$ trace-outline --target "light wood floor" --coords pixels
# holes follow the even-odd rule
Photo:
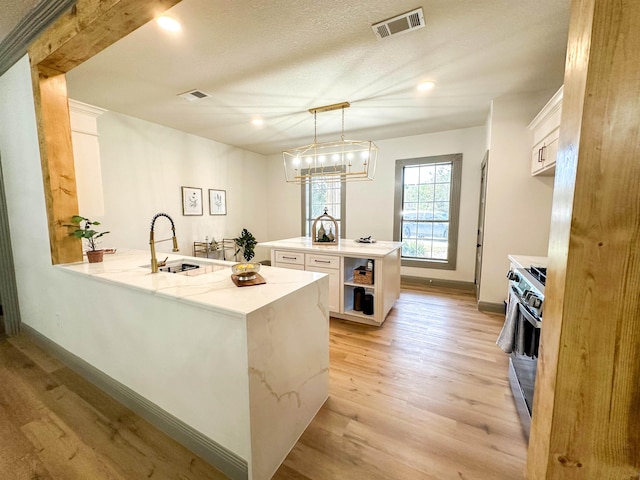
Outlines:
[[[274,479],[321,480],[329,479],[352,480],[520,480],[524,478],[526,447],[507,381],[507,356],[494,345],[503,321],[500,316],[477,312],[473,295],[445,289],[403,289],[400,298],[381,329],[331,319],[330,397],[275,475]],[[0,342],[0,479],[213,479],[226,478],[214,469],[46,354],[24,335]]]

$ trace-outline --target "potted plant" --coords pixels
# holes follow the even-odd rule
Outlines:
[[[87,252],[87,256],[90,263],[102,262],[104,250],[96,249],[97,243],[95,240],[111,232],[97,232],[91,227],[95,225],[100,225],[100,223],[78,215],[74,215],[71,220],[74,225],[66,225],[69,227],[75,227],[75,230],[69,233],[70,236],[86,239],[89,249]]]
[[[254,249],[258,242],[252,234],[245,228],[242,231],[240,236],[234,239],[237,248],[234,254],[235,255],[242,251],[245,260],[249,261],[255,256]]]

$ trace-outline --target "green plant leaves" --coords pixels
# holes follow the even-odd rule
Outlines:
[[[76,238],[82,238],[86,239],[91,250],[96,250],[96,245],[95,240],[110,232],[109,231],[103,232],[99,232],[90,228],[89,225],[100,225],[100,222],[94,221],[79,215],[75,215],[71,217],[71,221],[77,225],[64,225],[68,227],[73,227],[76,229],[68,234]]]
[[[254,249],[258,242],[252,234],[245,228],[242,231],[240,236],[234,239],[234,241],[238,247],[234,255],[237,255],[242,249],[244,258],[249,262],[254,256]]]

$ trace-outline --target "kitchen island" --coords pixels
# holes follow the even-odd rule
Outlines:
[[[177,431],[182,442],[223,471],[232,478],[266,480],[272,476],[328,396],[329,345],[327,296],[328,280],[325,275],[264,267],[259,271],[267,283],[261,285],[236,287],[230,278],[233,263],[167,254],[169,262],[183,259],[200,267],[184,274],[150,272],[148,251],[126,251],[106,256],[103,263],[80,263],[55,266],[60,280],[56,287],[69,309],[55,314],[55,323],[48,332],[35,332],[104,375],[152,417],[162,417],[172,436]]]
[[[356,322],[378,326],[382,324],[400,293],[400,262],[402,242],[380,241],[373,243],[361,243],[348,239],[340,239],[336,244],[314,244],[309,236],[260,243],[261,246],[271,248],[271,265],[297,270],[305,270],[329,274],[329,307],[331,316]],[[372,302],[370,310],[363,309],[357,298],[359,289],[363,289]]]

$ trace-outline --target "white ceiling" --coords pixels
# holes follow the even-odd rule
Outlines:
[[[568,29],[570,0],[267,0],[184,0],[167,12],[183,24],[180,34],[164,32],[152,21],[67,74],[70,98],[260,153],[271,154],[312,141],[315,124],[308,108],[347,101],[352,105],[345,112],[346,137],[361,140],[378,140],[481,125],[485,123],[492,99],[507,94],[541,91],[553,93],[562,83]],[[374,35],[371,24],[422,6],[427,27],[380,41]],[[341,126],[340,111],[317,114],[319,141],[338,139]],[[176,95],[195,88],[211,94],[211,98],[189,103]],[[418,82],[428,79],[437,81],[436,88],[423,94],[415,90]],[[266,123],[258,129],[249,121],[259,115]]]
[[[0,44],[8,35],[31,10],[35,7],[39,0],[0,0]]]

